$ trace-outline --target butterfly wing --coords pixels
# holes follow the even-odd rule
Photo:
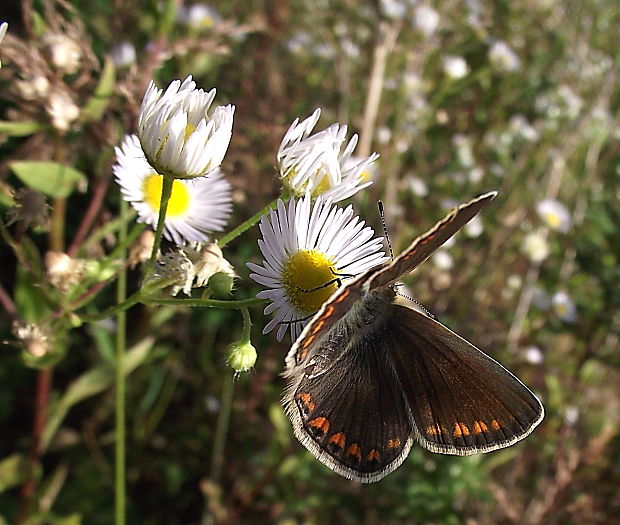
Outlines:
[[[292,422],[296,437],[317,459],[339,474],[355,481],[368,483],[381,479],[400,465],[406,457],[412,444],[413,421],[390,360],[386,341],[378,330],[360,338],[354,337],[351,323],[341,323],[330,330],[319,342],[312,342],[308,358],[300,365],[287,372],[289,383],[284,400],[285,409]]]
[[[467,203],[461,205],[453,210],[430,230],[416,238],[405,251],[395,258],[391,264],[386,265],[375,272],[368,282],[368,289],[371,290],[380,287],[384,287],[393,283],[403,275],[411,271],[423,262],[448,240],[454,235],[495,198],[497,192],[493,191],[479,196]]]
[[[389,336],[390,355],[413,417],[419,443],[430,451],[449,454],[466,455],[490,451],[508,446],[526,437],[544,418],[543,406],[533,393],[514,375],[493,359],[434,319],[403,305],[394,304],[386,332]]]

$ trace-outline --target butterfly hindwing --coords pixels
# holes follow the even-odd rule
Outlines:
[[[292,421],[296,437],[323,463],[345,477],[362,482],[377,481],[398,467],[407,455],[412,443],[413,422],[405,400],[389,358],[389,350],[379,332],[357,339],[352,336],[353,325],[345,323],[341,328],[331,330],[321,342],[311,349],[312,356],[290,373],[290,382],[284,402],[286,410]]]
[[[479,196],[468,203],[461,205],[453,210],[443,219],[427,232],[416,238],[405,251],[395,258],[393,262],[377,270],[370,279],[368,285],[369,289],[388,286],[393,283],[403,275],[411,271],[423,262],[456,233],[495,198],[497,192],[493,191]]]
[[[500,364],[440,323],[413,309],[395,303],[387,330],[391,341],[390,354],[414,420],[420,444],[433,452],[463,455],[489,451],[508,446],[527,436],[544,417],[543,405],[526,386]]]

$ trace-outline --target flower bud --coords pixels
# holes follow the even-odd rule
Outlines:
[[[250,341],[238,341],[228,346],[226,351],[227,355],[226,359],[229,366],[237,373],[245,372],[254,366],[257,358],[257,353],[255,348]]]
[[[228,295],[232,292],[234,285],[235,278],[225,272],[217,272],[209,278],[208,285],[209,285],[209,289],[214,297],[224,297]]]

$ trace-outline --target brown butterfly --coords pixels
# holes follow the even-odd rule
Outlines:
[[[414,440],[432,452],[461,455],[487,452],[512,445],[530,434],[544,417],[544,408],[535,395],[514,375],[493,359],[433,318],[400,302],[393,284],[424,261],[494,199],[498,192],[488,192],[455,209],[428,231],[414,240],[407,249],[392,261],[372,269],[337,290],[323,305],[297,339],[287,355],[285,376],[289,379],[283,402],[297,438],[317,459],[342,476],[365,483],[378,481],[397,468],[407,456]]]

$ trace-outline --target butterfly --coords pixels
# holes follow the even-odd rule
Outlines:
[[[365,483],[378,481],[399,467],[408,455],[414,441],[431,452],[460,455],[488,452],[509,446],[529,435],[544,417],[544,406],[521,381],[495,360],[430,316],[406,305],[394,290],[399,278],[415,269],[492,201],[498,193],[493,190],[454,209],[431,229],[414,240],[407,249],[391,261],[367,271],[335,291],[308,323],[287,354],[284,376],[288,379],[282,403],[292,423],[295,436],[318,460],[337,473],[352,480]]]

